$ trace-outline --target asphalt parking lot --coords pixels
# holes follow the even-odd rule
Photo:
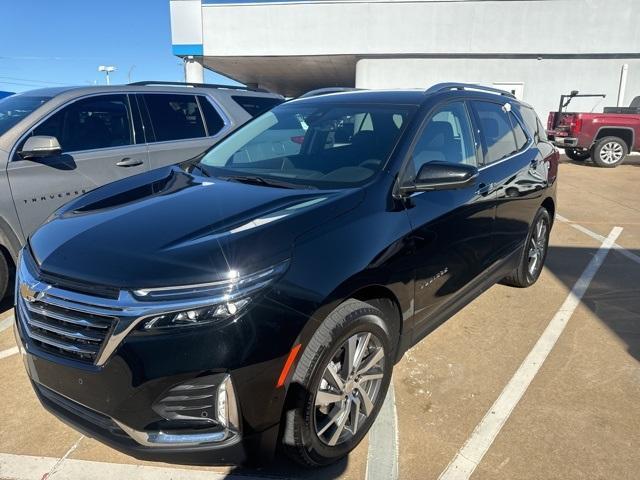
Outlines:
[[[380,424],[347,460],[331,468],[314,472],[301,471],[283,462],[258,470],[230,468],[190,468],[136,461],[70,429],[42,409],[30,387],[10,329],[13,312],[8,304],[0,307],[0,479],[86,478],[99,479],[132,478],[176,479],[257,478],[388,478],[395,469],[401,479],[449,478],[500,479],[580,478],[633,479],[640,477],[640,293],[640,157],[634,156],[617,169],[598,169],[588,163],[564,162],[560,170],[558,218],[554,225],[546,267],[537,285],[525,290],[496,285],[411,350],[396,367],[394,375],[395,409],[392,401],[387,402]],[[548,325],[559,326],[546,355],[526,357],[540,351],[539,339],[551,334]],[[602,248],[605,238],[618,235],[611,249]],[[465,473],[453,467],[470,463],[475,467]],[[523,386],[521,372],[533,375]]]

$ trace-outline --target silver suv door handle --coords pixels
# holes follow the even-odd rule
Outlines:
[[[139,159],[125,158],[122,159],[122,160],[116,163],[116,166],[123,167],[131,167],[138,166],[143,164],[143,161]]]

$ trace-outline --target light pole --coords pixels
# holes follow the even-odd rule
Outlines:
[[[110,79],[109,74],[117,69],[116,68],[115,66],[106,66],[102,65],[98,67],[98,71],[101,72],[105,72],[106,78],[106,84],[110,86]]]
[[[129,70],[128,73],[128,83],[131,83],[131,76],[132,72],[136,66],[137,65],[132,65]]]

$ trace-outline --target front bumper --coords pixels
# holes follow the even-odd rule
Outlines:
[[[206,430],[163,428],[170,424],[152,408],[154,400],[163,396],[173,386],[202,378],[203,371],[175,374],[140,382],[146,374],[145,370],[136,371],[119,355],[114,356],[104,367],[88,368],[83,365],[73,365],[63,359],[53,358],[46,352],[41,352],[24,335],[18,313],[15,329],[16,340],[21,347],[23,361],[37,396],[45,408],[70,426],[124,453],[143,460],[196,465],[224,465],[268,461],[275,453],[284,389],[267,388],[259,381],[248,382],[248,371],[255,380],[257,372],[252,368],[242,368],[232,371],[245,401],[243,406],[237,398],[241,425],[234,431],[222,428]],[[277,372],[277,361],[265,363],[263,372]],[[132,346],[126,344],[124,350],[131,350]],[[134,360],[143,361],[143,355]],[[222,379],[228,374],[218,374]]]
[[[260,433],[242,439],[238,436],[228,441],[216,444],[206,443],[199,445],[166,446],[159,448],[142,445],[136,441],[112,419],[79,404],[33,381],[34,389],[43,406],[51,413],[73,428],[121,452],[141,460],[191,465],[238,465],[253,461],[259,461],[268,457],[274,448],[278,432],[277,426]]]

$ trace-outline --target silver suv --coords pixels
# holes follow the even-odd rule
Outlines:
[[[58,208],[73,198],[104,184],[197,156],[248,120],[284,101],[280,95],[245,88],[194,84],[170,84],[163,82],[142,82],[123,86],[55,88],[34,90],[0,99],[0,301],[6,292],[19,248],[28,236]]]

